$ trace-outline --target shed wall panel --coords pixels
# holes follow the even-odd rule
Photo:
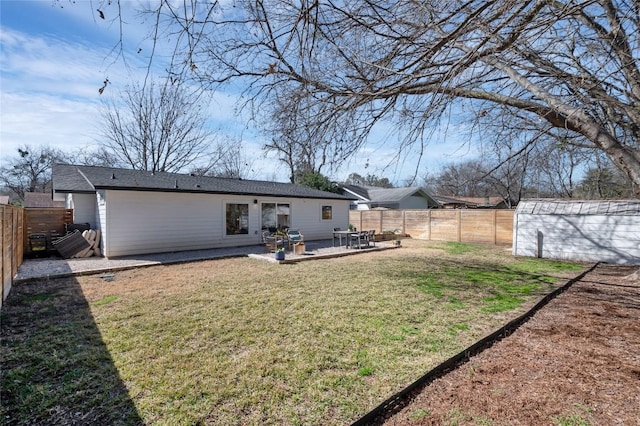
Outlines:
[[[613,263],[640,263],[640,217],[636,216],[574,215],[551,215],[517,214],[517,226],[514,243],[514,254],[524,256],[539,256],[547,258],[569,259],[583,261],[601,261]]]
[[[96,194],[82,194],[78,193],[76,194],[70,194],[69,198],[66,202],[74,211],[74,223],[89,223],[93,229],[97,229],[96,218]]]
[[[107,256],[108,239],[107,226],[107,219],[106,212],[107,208],[106,203],[106,194],[104,190],[100,190],[96,192],[96,228],[101,230],[101,235],[100,248],[102,252],[102,255]]]

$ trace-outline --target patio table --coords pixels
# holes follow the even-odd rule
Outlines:
[[[343,236],[345,239],[345,246],[346,248],[350,248],[350,243],[352,235],[357,235],[360,233],[357,231],[345,230],[342,230],[338,231],[333,231],[333,245],[335,248],[335,241],[336,237],[338,238],[339,242],[339,246],[342,246],[342,242]]]

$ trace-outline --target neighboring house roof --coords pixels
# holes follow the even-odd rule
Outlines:
[[[503,198],[499,196],[495,196],[493,197],[453,197],[460,200],[476,204],[479,207],[492,207],[504,202]]]
[[[166,192],[211,193],[220,194],[251,195],[255,196],[262,195],[298,198],[308,198],[350,200],[351,198],[343,195],[318,190],[287,183],[201,176],[162,172],[153,172],[104,167],[55,164],[52,169],[54,191],[60,193],[81,193],[94,192],[99,189]]]
[[[525,200],[520,202],[516,210],[516,214],[553,215],[596,215],[619,216],[640,215],[640,200],[568,200],[546,199],[541,199],[537,200]]]
[[[24,197],[24,208],[64,208],[66,204],[62,201],[53,201],[51,194],[47,193],[41,193],[25,192]]]
[[[437,201],[421,188],[412,187],[396,188],[383,188],[366,186],[348,185],[343,185],[342,187],[345,192],[355,196],[358,199],[369,204],[392,204],[399,203],[408,197],[416,195],[425,197],[428,201],[428,205],[438,206]]]
[[[342,189],[350,194],[354,195],[357,199],[360,199],[364,201],[369,201],[369,197],[368,192],[366,187],[363,187],[355,185],[344,185],[343,184]]]
[[[473,208],[475,208],[477,204],[466,201],[460,199],[442,196],[437,195],[432,197],[435,199],[444,207],[453,205],[458,206]]]
[[[495,207],[502,204],[505,204],[503,198],[499,196],[491,197],[473,197],[451,196],[442,196],[438,195],[432,197],[444,206],[450,206],[454,205],[469,208],[475,208],[482,207],[486,208]]]
[[[9,203],[9,196],[0,196],[0,205],[8,205]]]

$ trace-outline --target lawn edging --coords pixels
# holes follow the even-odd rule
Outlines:
[[[396,393],[359,419],[352,423],[352,426],[381,425],[386,420],[406,407],[416,395],[432,382],[469,361],[474,356],[482,352],[511,334],[530,319],[537,312],[552,300],[567,290],[574,284],[596,268],[601,262],[597,262],[563,285],[545,296],[526,312],[489,335],[440,364],[400,391]]]

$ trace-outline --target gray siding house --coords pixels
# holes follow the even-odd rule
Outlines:
[[[347,228],[349,221],[348,215],[350,199],[345,196],[285,183],[196,176],[192,175],[99,167],[55,164],[52,169],[54,200],[65,200],[66,208],[74,208],[74,223],[90,223],[92,228],[101,230],[102,237],[101,248],[103,255],[107,257],[261,244],[262,230],[288,227],[300,230],[306,240],[330,239],[334,227]]]
[[[428,209],[440,207],[437,201],[421,188],[412,187],[398,188],[384,188],[353,185],[343,185],[342,188],[344,194],[353,198],[351,205],[351,209],[358,210],[369,210],[377,208],[398,209]]]

